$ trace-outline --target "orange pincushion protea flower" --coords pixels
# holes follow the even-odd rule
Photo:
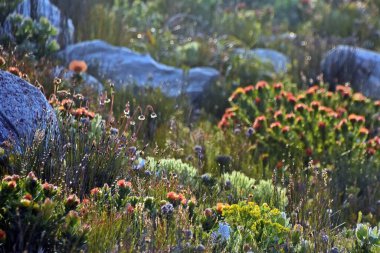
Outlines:
[[[275,122],[271,124],[270,127],[272,129],[278,129],[282,127],[280,122]]]
[[[291,93],[290,92],[286,94],[287,101],[292,104],[295,104],[297,101],[296,97]]]
[[[365,121],[365,117],[361,115],[357,115],[356,120],[358,123],[364,123]]]
[[[336,109],[337,112],[339,117],[342,117],[347,111],[344,107],[340,107]]]
[[[362,93],[355,93],[352,98],[354,98],[352,99],[356,102],[363,102],[367,99],[366,98]]]
[[[245,94],[246,93],[255,89],[256,88],[252,85],[248,85],[250,86],[246,86],[244,89]]]
[[[339,130],[341,130],[346,131],[348,128],[348,124],[347,119],[342,119],[338,124],[336,128]]]
[[[277,83],[273,85],[274,89],[277,90],[282,90],[283,88],[283,84],[281,83]]]
[[[282,111],[280,110],[276,111],[274,114],[274,118],[278,120],[281,119],[282,119],[283,115]]]
[[[14,189],[17,187],[17,183],[14,181],[10,181],[10,183],[9,181],[7,185],[8,187],[8,188],[13,190]]]
[[[281,132],[285,134],[289,132],[290,131],[290,127],[288,126],[284,126],[283,128],[282,126]]]
[[[8,70],[8,72],[13,73],[11,74],[15,75],[19,77],[22,77],[22,72],[16,67],[9,67]]]
[[[220,214],[222,214],[224,208],[230,205],[222,203],[217,203],[216,207],[216,211]]]
[[[376,154],[376,149],[369,147],[369,149],[368,147],[366,151],[368,155],[372,156]]]
[[[132,183],[123,179],[119,180],[117,182],[118,187],[121,188],[128,188],[126,187],[130,188],[132,187]]]
[[[349,121],[352,123],[364,123],[365,121],[365,117],[360,115],[352,114],[351,113],[348,117]]]
[[[91,188],[90,194],[93,195],[98,195],[100,193],[100,189],[97,187],[92,189]]]
[[[23,198],[24,199],[26,199],[30,201],[34,199],[33,198],[31,194],[28,193],[24,195]]]
[[[295,105],[294,109],[297,111],[302,112],[307,110],[308,109],[307,105],[303,104],[304,103],[300,103],[296,105]]]
[[[314,95],[319,88],[320,87],[316,85],[311,87],[306,91],[306,95],[310,96]]]
[[[294,121],[295,117],[296,117],[294,113],[288,113],[290,114],[286,114],[285,118],[287,118],[285,119],[291,122]]]
[[[171,201],[177,201],[179,199],[179,195],[177,193],[173,192],[169,192],[168,194],[167,192],[167,199],[169,199]]]
[[[256,85],[256,87],[255,87],[257,90],[261,90],[267,87],[268,87],[268,83],[265,81],[259,81]]]
[[[265,121],[266,121],[266,117],[264,116],[260,116],[256,118],[253,124],[253,127],[256,131],[260,129]]]
[[[127,213],[129,214],[133,214],[134,212],[134,207],[133,206],[129,204],[127,208]]]
[[[363,127],[362,126],[359,130],[359,133],[362,135],[368,135],[369,134],[369,130],[367,128]]]
[[[225,120],[227,119],[223,117],[219,122],[218,124],[218,128],[222,129],[224,127],[228,126],[229,124],[227,120]]]
[[[320,102],[318,101],[314,101],[311,103],[311,107],[315,110],[319,110],[318,109],[320,106]]]
[[[346,92],[351,92],[351,88],[347,86],[339,85],[336,86],[336,91],[341,93]]]
[[[302,102],[304,102],[306,97],[305,96],[304,94],[299,94],[297,97],[297,101]]]
[[[86,62],[84,61],[76,60],[74,60],[70,62],[69,66],[69,70],[70,70],[76,73],[81,73],[86,72],[88,67],[87,66]]]
[[[89,117],[87,118],[93,119],[95,117],[95,113],[87,110],[86,108],[82,107],[79,108],[71,111],[71,114],[76,117],[79,118],[84,116],[85,117]]]
[[[330,108],[325,106],[319,106],[319,112],[326,114],[328,114],[334,111],[333,110],[333,109]]]
[[[236,89],[229,98],[228,100],[231,102],[232,101],[236,99],[237,99],[240,94],[245,94],[245,90],[242,88],[240,87]]]

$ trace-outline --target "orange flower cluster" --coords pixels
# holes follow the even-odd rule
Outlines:
[[[90,193],[92,196],[96,196],[100,194],[101,192],[100,188],[96,187],[92,189],[91,189]]]
[[[175,205],[174,206],[179,204],[180,203],[185,206],[187,204],[187,200],[184,195],[180,193],[181,194],[174,193],[176,192],[170,191],[172,192],[167,193],[167,198],[171,204]]]
[[[15,75],[19,77],[22,77],[22,72],[16,67],[9,67],[8,70],[8,72],[13,73],[11,74]]]
[[[218,214],[222,215],[223,211],[224,208],[230,205],[223,203],[218,202],[220,203],[217,203],[216,208],[216,210]]]
[[[229,120],[235,116],[235,112],[238,108],[234,107],[236,108],[228,108],[226,109],[224,114],[218,124],[218,128],[221,128],[229,126]]]
[[[69,66],[69,70],[70,70],[74,72],[79,74],[87,71],[87,67],[88,68],[86,63],[87,62],[78,60],[74,60],[70,62]]]
[[[90,111],[83,107],[81,107],[77,109],[70,110],[70,113],[74,116],[78,118],[85,117],[89,117],[87,118],[93,119],[95,117],[95,113]]]
[[[342,97],[346,98],[350,96],[351,96],[352,91],[350,87],[341,85],[337,85],[336,87],[336,91],[342,95]]]
[[[117,181],[117,186],[120,188],[132,188],[132,183],[123,179]]]
[[[256,118],[253,124],[253,128],[257,131],[261,129],[264,125],[264,124],[266,121],[266,117],[264,116],[260,116]]]
[[[347,133],[352,132],[357,139],[357,143],[362,147],[366,145],[366,140],[373,133],[369,127],[380,127],[380,120],[367,123],[366,119],[373,115],[380,106],[380,101],[372,102],[360,93],[353,93],[351,87],[338,85],[335,93],[318,86],[312,86],[305,91],[301,91],[297,94],[284,90],[283,83],[270,85],[265,82],[258,82],[255,86],[251,85],[244,88],[237,88],[230,98],[232,108],[227,109],[218,125],[219,128],[226,129],[237,127],[242,128],[252,129],[255,136],[262,138],[274,138],[282,145],[265,145],[265,148],[275,148],[287,143],[291,140],[298,147],[302,147],[307,156],[313,156],[313,159],[318,160],[320,153],[320,148],[313,147],[315,139],[321,142],[317,145],[339,145],[346,141],[350,144]],[[365,102],[368,107],[368,111],[361,108]],[[245,122],[252,122],[252,126],[247,126]],[[369,150],[377,150],[372,144]],[[360,111],[364,115],[357,115]],[[257,138],[250,138],[252,142]],[[273,152],[266,149],[265,152]]]
[[[360,115],[352,114],[351,113],[348,117],[349,121],[352,123],[364,123],[365,121],[365,117]]]

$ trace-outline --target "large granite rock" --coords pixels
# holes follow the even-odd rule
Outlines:
[[[240,48],[236,48],[234,52],[235,54],[239,55],[244,58],[249,58],[247,59],[253,58],[257,59],[263,62],[272,66],[276,74],[283,74],[287,72],[287,67],[290,62],[288,57],[281,53],[277,51],[269,49],[261,48],[254,49],[252,50]]]
[[[187,73],[181,69],[165,65],[157,62],[149,55],[137,53],[127,48],[113,46],[102,41],[98,40],[94,40],[72,45],[59,53],[59,56],[65,60],[67,65],[73,60],[82,60],[86,62],[88,66],[88,72],[100,80],[111,80],[115,83],[115,87],[120,89],[124,86],[134,83],[141,86],[148,85],[154,87],[159,87],[169,96],[174,97],[184,93],[191,95],[192,99],[197,99],[211,84],[217,80],[220,74],[217,70],[207,67],[192,68]]]
[[[16,149],[20,149],[26,145],[30,145],[34,139],[37,130],[42,130],[41,133],[48,134],[51,138],[55,138],[58,132],[56,115],[43,94],[35,87],[18,77],[8,72],[0,71],[0,144],[8,140],[16,145]]]
[[[46,17],[50,22],[58,31],[56,38],[61,47],[62,48],[74,42],[74,26],[72,20],[65,17],[58,8],[54,5],[48,0],[24,0],[18,5],[16,9],[11,15],[16,14],[20,14],[26,17],[30,17],[34,20],[38,20],[42,17]],[[4,27],[3,32],[9,34],[11,29],[9,19],[8,17],[4,23]]]
[[[376,99],[380,99],[380,53],[360,48],[351,47],[351,46],[340,45],[328,52],[321,64],[321,68],[323,73],[324,81],[330,84],[331,88],[334,89],[337,84],[350,83],[353,89],[369,97]]]

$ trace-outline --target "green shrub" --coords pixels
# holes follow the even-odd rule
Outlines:
[[[59,49],[59,45],[55,39],[53,39],[53,36],[57,35],[57,30],[50,23],[45,17],[41,17],[39,21],[34,21],[30,18],[15,14],[10,17],[11,29],[11,37],[10,39],[11,43],[15,43],[17,45],[17,53],[21,55],[26,53],[30,54],[34,56],[38,59],[44,56],[50,55]]]
[[[287,241],[290,235],[291,227],[285,213],[281,213],[278,209],[272,209],[265,203],[260,206],[252,202],[241,202],[241,203],[223,207],[222,215],[227,223],[231,225],[241,239],[236,241],[240,241],[242,239],[259,250],[263,250],[273,248],[277,245],[281,245]],[[240,249],[242,249],[244,245],[240,245]]]
[[[7,252],[35,252],[39,251],[50,252],[78,252],[83,249],[86,237],[86,230],[82,227],[78,208],[80,201],[75,195],[71,195],[66,198],[59,188],[53,185],[47,183],[43,183],[31,172],[25,177],[21,177],[17,175],[9,176],[5,176],[2,180],[0,189],[0,230],[3,238],[0,239],[0,251]]]
[[[167,177],[171,177],[174,173],[178,179],[182,184],[189,185],[195,185],[198,173],[196,169],[190,165],[187,164],[178,159],[160,159],[157,161],[152,158],[147,158],[147,169],[157,175],[161,175]]]
[[[378,228],[377,227],[373,227],[373,228],[365,224],[359,223],[356,227],[355,231],[356,239],[356,245],[358,252],[377,252],[380,248],[380,232]]]
[[[332,175],[332,181],[331,186],[334,192],[339,192],[345,196],[349,194],[349,187],[357,187],[365,196],[369,197],[367,190],[368,184],[376,188],[377,182],[380,155],[378,142],[380,138],[374,130],[378,128],[380,123],[377,119],[372,117],[378,109],[379,102],[373,102],[359,93],[354,94],[349,87],[337,86],[337,93],[328,92],[323,87],[314,86],[305,91],[293,93],[285,90],[283,84],[270,85],[265,82],[260,82],[255,85],[244,88],[239,88],[230,96],[231,108],[227,109],[218,126],[228,132],[240,130],[241,136],[253,147],[246,154],[256,161],[262,161],[259,171],[263,172],[263,178],[275,169],[279,175],[291,173],[301,177],[311,175],[308,171],[303,172],[300,168],[304,168],[311,161],[318,167],[326,167]],[[363,177],[363,171],[369,176]],[[374,193],[377,197],[379,192]]]

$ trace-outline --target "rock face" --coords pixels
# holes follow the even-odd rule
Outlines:
[[[360,92],[369,97],[376,99],[380,99],[380,53],[360,48],[356,48],[348,46],[341,45],[327,53],[321,64],[321,68],[323,73],[324,81],[330,84],[331,89],[335,89],[336,84],[350,83],[354,90]]]
[[[9,140],[16,144],[16,149],[32,143],[37,130],[46,130],[45,134],[49,133],[51,137],[55,137],[57,133],[57,120],[54,111],[42,93],[35,87],[18,77],[7,72],[0,71],[0,144],[4,141]],[[49,124],[49,130],[47,127]]]
[[[245,58],[256,58],[265,63],[267,63],[273,66],[274,71],[278,74],[282,74],[287,72],[287,66],[290,62],[287,56],[277,51],[269,49],[262,48],[252,49],[254,50],[249,50],[241,48],[239,48],[235,50],[236,54],[240,55]]]
[[[104,89],[104,88],[103,84],[98,81],[95,77],[86,73],[82,73],[81,76],[83,79],[83,86],[85,86],[100,94]],[[63,79],[69,80],[72,79],[75,74],[75,72],[68,70],[61,66],[57,66],[52,70],[51,77],[53,78],[57,77]],[[80,87],[83,88],[85,87]]]
[[[100,80],[110,79],[115,83],[115,87],[119,89],[129,84],[134,83],[141,86],[145,85],[149,85],[153,87],[159,87],[169,96],[174,97],[184,92],[191,95],[193,99],[197,99],[207,87],[218,79],[220,75],[218,71],[212,68],[205,67],[193,68],[186,73],[181,69],[165,65],[157,62],[150,56],[137,53],[127,48],[121,47],[116,47],[99,40],[94,40],[72,45],[59,53],[59,56],[65,60],[67,65],[73,60],[82,60],[86,62],[89,67],[89,73],[93,75]]]
[[[74,42],[74,27],[73,22],[69,19],[63,16],[60,10],[48,0],[23,0],[17,7],[13,14],[20,14],[27,17],[30,17],[34,20],[38,20],[42,17],[46,17],[50,22],[57,30],[58,34],[56,38],[58,42],[62,48]],[[4,32],[9,33],[10,31],[10,25],[7,19],[4,24]]]

